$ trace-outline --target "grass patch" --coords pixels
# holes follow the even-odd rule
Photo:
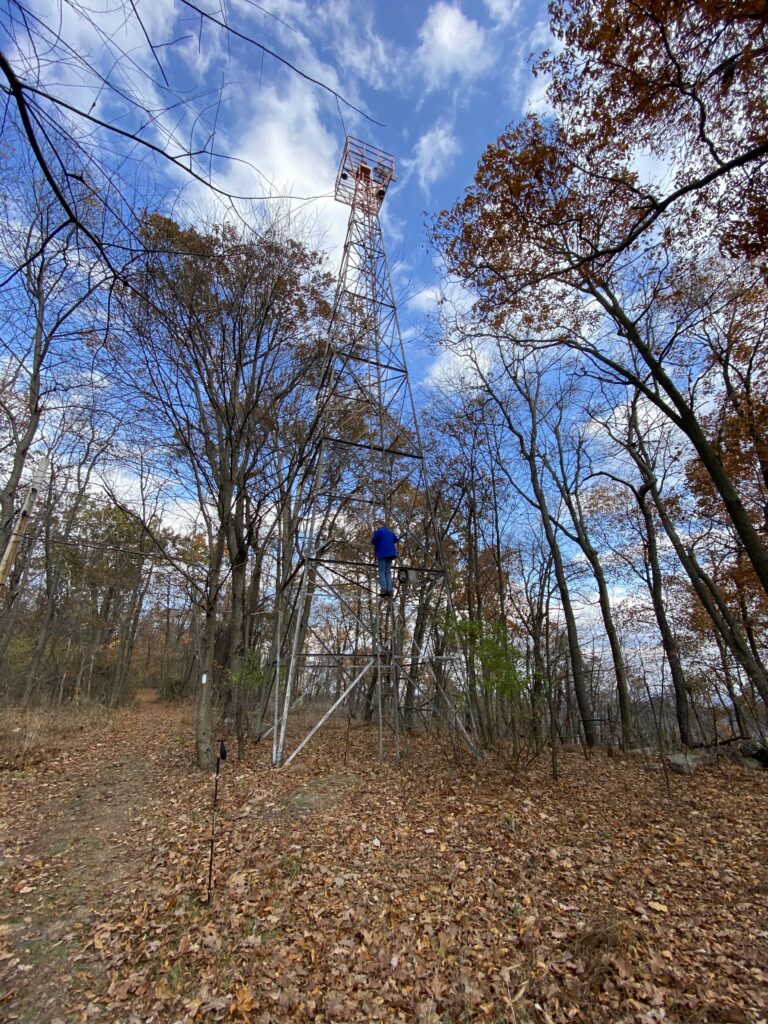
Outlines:
[[[628,952],[640,936],[638,928],[629,917],[616,913],[610,913],[592,919],[574,940],[574,950],[579,957],[586,960],[600,954],[620,955]]]
[[[616,972],[611,961],[615,958],[631,957],[633,948],[642,936],[634,920],[617,912],[609,912],[605,914],[594,917],[573,940],[573,953],[584,963],[584,970],[581,979],[585,987],[592,990],[601,988],[605,980]]]
[[[298,815],[308,814],[332,806],[340,800],[345,792],[356,784],[355,776],[340,774],[335,774],[315,779],[292,794],[288,797],[285,806],[286,810],[290,813]]]
[[[82,734],[105,728],[111,723],[114,713],[99,704],[88,704],[75,707],[70,706],[42,709],[26,709],[14,708],[6,709],[0,718],[0,770],[21,770],[50,759],[79,739]]]
[[[281,861],[281,868],[285,876],[291,878],[296,878],[303,872],[303,866],[300,857],[290,853],[284,856]]]

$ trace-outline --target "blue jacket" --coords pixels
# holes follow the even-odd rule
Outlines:
[[[392,559],[397,557],[396,543],[400,540],[388,527],[380,527],[374,533],[371,540],[371,544],[374,545],[376,558],[379,559]]]

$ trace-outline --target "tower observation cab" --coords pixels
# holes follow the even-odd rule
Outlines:
[[[383,202],[390,182],[394,181],[394,157],[375,147],[349,136],[346,141],[336,180],[335,197],[338,201],[350,206],[356,205],[368,213],[377,214]]]

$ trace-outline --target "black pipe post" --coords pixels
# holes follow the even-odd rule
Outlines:
[[[223,740],[220,740],[219,752],[216,761],[215,780],[213,801],[212,808],[212,824],[210,846],[209,866],[207,896],[207,903],[210,904],[211,899],[216,825],[217,811],[218,789],[220,773],[220,765],[222,761],[226,760],[227,754],[225,745]]]

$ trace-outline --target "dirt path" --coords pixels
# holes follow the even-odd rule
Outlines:
[[[768,775],[726,765],[686,778],[673,777],[670,801],[659,773],[646,771],[641,761],[563,755],[559,782],[551,782],[546,757],[513,783],[508,770],[495,762],[454,764],[448,751],[422,737],[400,764],[377,764],[375,735],[360,728],[347,739],[343,729],[323,731],[289,770],[273,772],[264,747],[249,748],[247,761],[228,760],[222,775],[214,901],[205,905],[212,777],[193,768],[191,718],[186,712],[142,702],[48,759],[24,770],[0,772],[0,868],[0,1020],[32,1024],[192,1024],[226,1020],[242,1024],[344,1024],[375,1021],[427,1024],[765,1024],[768,1019],[768,850],[763,822]]]
[[[115,892],[127,888],[149,859],[141,840],[141,818],[156,815],[162,799],[156,785],[157,762],[170,737],[184,729],[181,720],[166,722],[163,732],[157,733],[158,708],[146,700],[130,711],[119,713],[110,727],[82,736],[82,742],[25,771],[3,773],[0,794],[0,818],[3,824],[0,858],[4,879],[0,897],[0,1019],[30,1024],[97,1017],[99,1011],[90,999],[105,988],[106,972],[103,960],[92,941],[94,926],[113,912]]]

